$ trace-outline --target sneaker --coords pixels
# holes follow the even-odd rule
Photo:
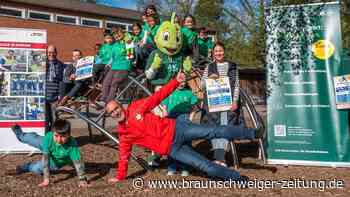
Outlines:
[[[7,170],[5,173],[5,175],[12,176],[21,175],[19,174],[25,173],[18,167],[20,166],[16,166],[16,168],[14,169]]]
[[[167,176],[172,176],[176,174],[176,171],[171,171],[171,170],[167,172]]]
[[[158,154],[154,154],[150,156],[149,156],[147,160],[148,160],[148,165],[151,167],[159,167],[160,165],[160,156]]]
[[[185,170],[182,170],[181,172],[181,176],[186,177],[190,175],[189,171]]]
[[[13,132],[14,132],[16,136],[23,133],[22,129],[21,128],[18,124],[16,124],[11,127],[11,128]]]
[[[225,162],[217,160],[216,160],[213,162],[224,167],[227,167],[227,164]]]
[[[160,164],[156,161],[148,161],[148,165],[151,167],[156,168],[160,166]]]
[[[95,102],[96,106],[104,108],[106,106],[106,102],[102,101],[97,101]]]
[[[89,103],[91,107],[95,108],[97,111],[104,109],[105,104],[104,106],[105,103],[104,103],[93,102]]]

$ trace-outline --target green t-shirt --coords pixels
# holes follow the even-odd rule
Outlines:
[[[127,59],[127,54],[126,47],[124,42],[123,42],[118,41],[113,44],[112,53],[112,65],[111,69],[114,70],[130,70],[131,68],[131,64],[130,60]]]
[[[190,50],[193,46],[193,45],[197,38],[197,33],[194,31],[186,27],[182,27],[181,30],[181,32],[183,36],[183,50],[187,50],[189,48]]]
[[[103,44],[100,49],[99,52],[98,56],[101,58],[102,62],[102,64],[106,64],[110,63],[112,56],[112,52],[113,44]]]
[[[43,144],[43,148],[42,152],[45,154],[48,154],[49,158],[49,162],[53,162],[53,164],[59,168],[64,166],[67,165],[71,165],[74,163],[71,161],[76,161],[81,160],[81,155],[76,140],[72,137],[70,137],[66,144],[61,145],[55,142],[53,138],[53,132],[48,132],[44,137]]]
[[[142,30],[138,35],[134,35],[132,36],[133,40],[134,43],[137,44],[141,41],[142,41],[142,40],[144,36],[144,30]]]
[[[151,44],[155,46],[154,40],[154,36],[155,37],[160,26],[161,25],[155,25],[152,27],[148,27],[150,26],[146,23],[144,23],[143,29],[146,33],[146,31],[150,33],[147,37],[146,42],[147,44]]]
[[[181,52],[181,51],[178,53],[172,56],[167,56],[169,55],[165,54],[158,49],[157,49],[152,52],[148,58],[146,68],[146,70],[150,68],[153,62],[156,52],[160,56],[161,60],[161,66],[157,72],[155,78],[151,80],[151,84],[154,85],[164,85],[168,83],[178,72],[182,66],[183,62],[183,56]]]
[[[173,117],[180,114],[187,113],[191,111],[193,105],[194,105],[198,102],[198,98],[194,95],[192,91],[187,89],[179,89],[181,90],[176,90],[168,97],[164,100],[163,100],[162,104],[166,106],[168,114],[168,116]]]
[[[209,49],[212,49],[213,47],[213,43],[211,38],[204,39],[198,38],[197,41],[198,46],[199,50],[199,54],[205,57],[209,57],[208,56]]]

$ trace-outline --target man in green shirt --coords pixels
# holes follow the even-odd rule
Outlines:
[[[76,171],[79,178],[79,187],[85,187],[89,186],[84,170],[84,164],[81,158],[81,154],[76,141],[70,134],[70,123],[65,120],[56,120],[53,125],[53,132],[48,132],[45,136],[41,136],[34,132],[26,133],[22,132],[21,126],[15,125],[12,128],[12,129],[18,140],[24,143],[34,147],[42,151],[43,155],[42,160],[27,163],[16,167],[15,174],[20,174],[28,172],[33,172],[33,173],[43,175],[43,182],[39,184],[40,187],[44,187],[49,185],[50,181],[49,182],[50,171],[56,171],[66,165],[74,165]]]

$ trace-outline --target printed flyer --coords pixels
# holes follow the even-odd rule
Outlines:
[[[340,76],[334,77],[334,86],[336,98],[336,103],[337,109],[349,109],[350,107],[350,75],[342,75],[344,76]]]
[[[206,87],[208,103],[209,112],[217,112],[230,110],[232,107],[232,100],[231,89],[228,77],[221,77],[223,78],[215,79],[206,79]]]

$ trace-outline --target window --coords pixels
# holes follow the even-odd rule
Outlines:
[[[102,28],[102,21],[100,20],[85,18],[81,18],[81,25],[85,26],[94,27]]]
[[[77,17],[73,16],[64,15],[56,14],[56,22],[60,23],[69,24],[75,24],[73,25],[77,24]]]
[[[49,13],[36,11],[29,10],[28,18],[38,20],[53,21],[52,19],[54,18],[52,17],[53,15]]]
[[[24,17],[24,9],[14,8],[10,7],[0,6],[0,15],[5,16],[19,17],[22,18]]]
[[[128,32],[132,32],[132,25],[128,25]]]
[[[131,24],[122,23],[111,21],[106,21],[106,27],[107,29],[111,29],[113,27],[121,27],[123,30],[128,31],[128,26]]]

